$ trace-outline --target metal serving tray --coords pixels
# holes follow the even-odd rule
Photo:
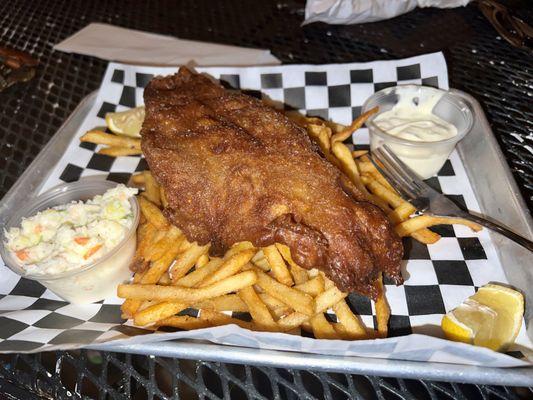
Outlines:
[[[343,357],[271,350],[264,350],[221,345],[208,342],[189,340],[172,341],[132,345],[117,345],[112,343],[89,346],[93,349],[189,359],[289,368],[317,370],[403,378],[512,386],[533,386],[533,368],[490,368],[442,363],[389,360],[361,357]],[[473,105],[478,118],[471,133],[459,143],[458,150],[483,213],[504,223],[526,237],[533,238],[533,222],[479,103],[469,95],[459,91],[454,91]],[[93,92],[84,99],[0,202],[0,226],[4,225],[10,210],[29,197],[38,193],[50,172],[61,157],[96,100],[97,92]],[[529,336],[533,337],[533,282],[533,269],[527,268],[532,254],[491,232],[491,238],[494,242],[509,282],[523,290],[526,295],[526,321]]]

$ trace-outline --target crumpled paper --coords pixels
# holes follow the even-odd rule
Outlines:
[[[407,13],[417,7],[426,7],[453,8],[466,5],[472,0],[363,0],[307,0],[305,11],[305,20],[303,24],[308,24],[314,22],[325,22],[331,24],[354,24],[379,21],[389,19],[399,15]]]
[[[179,65],[184,64],[209,66],[236,65],[275,65],[280,64],[279,60],[271,54],[269,50],[247,48],[188,40],[133,30],[100,23],[92,23],[55,46],[54,50],[93,56],[108,60],[130,63],[149,65]]]

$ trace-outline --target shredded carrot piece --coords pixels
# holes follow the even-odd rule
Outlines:
[[[20,250],[15,253],[18,258],[23,261],[27,259],[29,256],[26,250],[22,249],[24,250]]]
[[[104,245],[101,244],[99,244],[91,248],[85,253],[84,258],[84,259],[88,259],[89,258],[95,253]]]
[[[81,245],[85,245],[89,241],[89,237],[75,237],[74,240],[77,244]]]

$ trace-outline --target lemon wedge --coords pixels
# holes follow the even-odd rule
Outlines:
[[[143,105],[126,111],[121,112],[107,113],[105,119],[107,127],[115,134],[133,137],[140,137],[140,132],[145,115],[145,109]]]
[[[493,284],[487,284],[479,289],[476,293],[442,318],[441,326],[447,338],[451,340],[463,342],[485,347],[498,351],[503,350],[513,343],[517,336],[521,327],[524,310],[524,299],[521,293],[513,289],[504,286]]]

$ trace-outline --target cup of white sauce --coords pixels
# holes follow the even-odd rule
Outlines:
[[[472,128],[474,121],[474,116],[472,107],[454,93],[430,87],[415,85],[401,85],[384,89],[375,93],[364,103],[362,113],[378,106],[378,112],[370,117],[366,123],[369,129],[371,151],[385,144],[411,169],[422,179],[426,179],[437,174],[456,145]]]

